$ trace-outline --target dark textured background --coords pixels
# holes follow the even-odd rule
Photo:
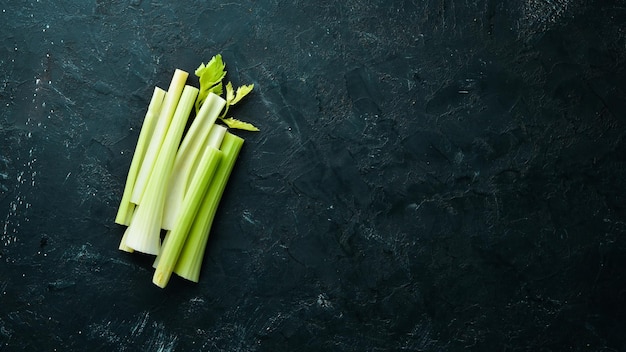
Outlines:
[[[626,198],[626,1],[540,0],[449,0],[243,1],[239,2],[118,0],[1,1],[0,9],[0,351],[626,351]],[[255,83],[255,91],[235,114],[256,123],[262,132],[240,134],[247,140],[216,219],[199,285],[174,278],[165,291],[152,284],[151,258],[117,251],[123,229],[113,221],[142,119],[155,84],[166,89],[175,67],[191,71],[217,53],[222,53],[234,84]]]

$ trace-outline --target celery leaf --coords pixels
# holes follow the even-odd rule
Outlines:
[[[232,102],[235,99],[235,95],[233,87],[231,82],[228,82],[226,86],[226,101],[228,105],[232,105],[231,101]]]
[[[232,82],[228,82],[224,88],[222,80],[226,77],[225,65],[220,54],[216,54],[206,65],[203,63],[196,69],[195,73],[199,78],[200,87],[198,97],[195,104],[196,112],[197,113],[209,94],[213,93],[219,96],[225,94],[226,105],[219,118],[230,128],[252,131],[260,131],[254,125],[232,118],[226,118],[230,107],[236,104],[240,101],[253,90],[254,84],[240,86],[235,90],[233,87]]]
[[[223,94],[223,86],[222,81],[226,75],[225,65],[220,54],[213,57],[206,65],[203,63],[196,69],[195,74],[199,79],[199,84],[200,86],[198,98],[195,105],[196,111],[197,113],[205,100],[209,93],[213,93],[219,95]]]
[[[210,88],[216,83],[220,82],[225,77],[226,73],[225,69],[225,65],[220,54],[216,54],[205,66],[203,63],[196,69],[195,74],[200,80],[200,85],[204,88]]]
[[[254,86],[254,84],[250,84],[252,85],[244,85],[240,87],[238,87],[235,95],[234,99],[230,100],[229,103],[230,105],[234,105],[238,102],[249,93],[253,90]]]
[[[259,129],[253,125],[249,123],[238,120],[232,117],[228,118],[222,118],[221,120],[230,128],[243,130],[250,131],[259,131]]]

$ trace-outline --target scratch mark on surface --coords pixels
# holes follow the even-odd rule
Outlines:
[[[149,318],[149,312],[147,311],[143,313],[143,317],[139,319],[133,328],[132,327],[131,334],[132,336],[136,336],[140,334],[144,331],[146,325]]]
[[[165,352],[174,351],[178,340],[178,337],[175,335],[166,333],[164,325],[160,323],[155,322],[152,324],[153,330],[153,337],[148,341],[147,348],[144,350],[150,351]]]

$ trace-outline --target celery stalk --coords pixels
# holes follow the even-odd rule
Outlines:
[[[209,132],[207,137],[202,146],[202,150],[209,148],[219,149],[226,132],[227,128],[223,126],[214,124]],[[203,172],[200,165],[199,165],[202,160],[202,155],[201,151],[197,151],[199,155],[195,158],[196,160],[190,168],[189,174],[192,178],[197,172]],[[178,208],[176,210],[182,209],[184,200],[188,196],[187,192],[180,196],[184,198],[177,204]],[[171,231],[168,230],[165,235],[162,246],[165,246],[168,239]],[[158,264],[160,257],[158,254],[153,264],[153,266],[155,269]],[[188,191],[189,187],[185,187],[184,192]]]
[[[207,137],[202,146],[201,145],[202,150],[211,147],[216,149],[220,149],[221,144],[226,132],[227,132],[227,128],[221,125],[214,124],[209,132]],[[200,156],[198,156],[191,167],[191,170],[189,171],[190,175],[195,175],[199,168]],[[185,198],[189,189],[189,184],[187,184],[184,191]]]
[[[162,229],[171,230],[174,224],[184,199],[184,194],[189,184],[194,163],[197,163],[201,154],[201,149],[219,114],[222,110],[226,103],[224,99],[210,92],[192,123],[182,142],[180,147],[177,153],[172,173],[170,177],[168,185],[164,211]],[[219,149],[219,143],[214,147]]]
[[[144,193],[149,179],[156,162],[157,157],[164,142],[168,129],[170,125],[186,82],[188,77],[188,73],[179,69],[176,69],[165,97],[159,118],[152,137],[149,144],[147,151],[136,181],[131,197],[131,203],[139,204]]]
[[[162,288],[166,286],[170,278],[179,255],[197,212],[202,202],[203,197],[220,162],[222,156],[222,152],[216,148],[208,147],[203,153],[199,165],[198,171],[193,176],[179,216],[177,218],[174,227],[170,231],[158,256],[158,261],[153,278],[153,283]]]
[[[198,282],[206,245],[209,237],[211,227],[220,201],[228,180],[244,141],[243,139],[227,131],[224,137],[220,150],[224,153],[222,159],[205,195],[199,210],[192,225],[173,272],[186,279],[194,282]]]
[[[153,170],[148,180],[144,194],[140,203],[137,207],[129,227],[126,245],[134,250],[155,255],[159,253],[160,247],[160,235],[165,196],[165,189],[171,173],[177,151],[190,113],[194,105],[198,92],[197,88],[190,86],[185,86],[164,140],[158,154]]]
[[[115,223],[128,226],[130,222],[132,213],[134,210],[134,203],[131,203],[130,199],[140,167],[142,163],[160,113],[163,100],[165,95],[165,91],[159,87],[155,87],[154,91],[147,110],[141,129],[138,140],[127,177],[125,187],[115,220]]]

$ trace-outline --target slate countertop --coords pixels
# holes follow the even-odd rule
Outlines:
[[[275,1],[211,2],[36,0],[0,4],[0,344],[2,351],[223,351],[626,351],[626,240],[626,82],[626,2],[567,0],[490,1]],[[151,258],[117,250],[123,229],[113,221],[145,110],[155,84],[166,88],[174,69],[192,70],[218,52],[224,56],[230,79],[237,84],[255,83],[255,91],[235,114],[260,126],[261,133],[241,133],[246,142],[217,214],[199,285],[175,277],[164,291],[152,285]]]

